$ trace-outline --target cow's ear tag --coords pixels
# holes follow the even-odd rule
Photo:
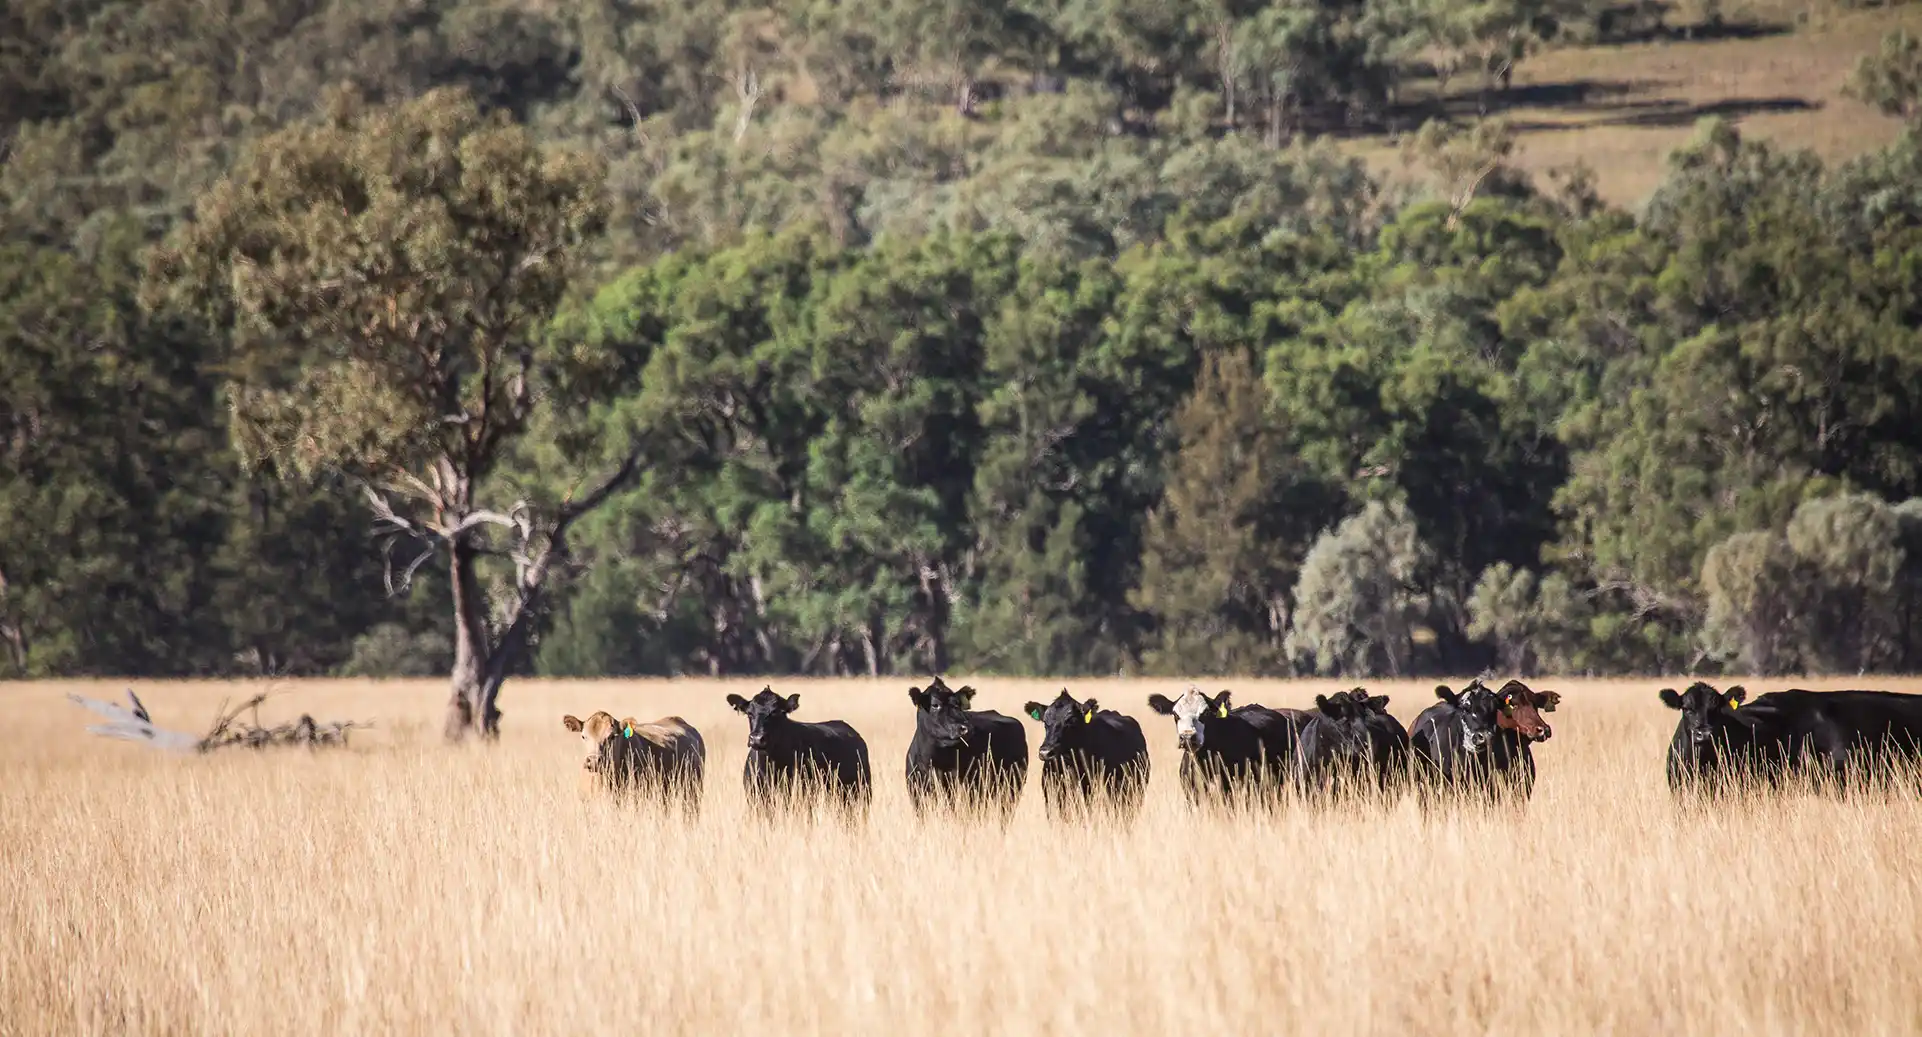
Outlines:
[[[1731,696],[1727,699],[1729,708],[1734,709],[1739,708],[1739,700],[1735,697]]]
[[[1095,710],[1089,709],[1084,715],[1084,723],[1088,723],[1091,724],[1095,714]]]
[[[633,734],[633,729],[631,725],[626,725],[623,730],[624,737],[632,738]]]
[[[1226,705],[1217,706],[1217,713],[1219,717],[1224,718],[1228,717],[1228,709]]]

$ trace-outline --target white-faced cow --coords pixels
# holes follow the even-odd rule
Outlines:
[[[974,688],[950,689],[939,676],[925,688],[911,688],[908,695],[916,710],[916,729],[906,755],[906,781],[910,799],[918,816],[934,805],[968,811],[992,804],[997,805],[1004,820],[1011,815],[1020,798],[1029,764],[1025,729],[1019,720],[992,710],[971,710]]]
[[[1230,691],[1224,690],[1212,699],[1192,684],[1183,695],[1173,700],[1159,693],[1149,696],[1148,705],[1157,713],[1174,718],[1177,743],[1183,754],[1179,774],[1186,795],[1193,805],[1208,800],[1231,803],[1242,796],[1272,791],[1294,777],[1299,735],[1309,718],[1303,710],[1278,710],[1254,703],[1232,708]]]
[[[609,790],[618,793],[656,794],[671,799],[679,799],[690,813],[698,812],[703,786],[706,747],[697,729],[676,715],[645,723],[630,717],[618,721],[607,711],[595,711],[584,721],[572,715],[563,716],[564,729],[579,734],[584,752],[581,776],[582,791]]]
[[[802,807],[825,797],[848,813],[865,812],[873,793],[868,747],[859,733],[845,721],[802,722],[790,717],[799,707],[799,694],[782,697],[766,687],[751,700],[734,693],[726,697],[730,706],[747,717],[749,726],[744,781],[750,803],[764,810],[786,801]]]
[[[1042,786],[1051,817],[1065,818],[1097,804],[1107,804],[1123,820],[1132,820],[1139,810],[1151,772],[1145,737],[1137,721],[1116,711],[1100,709],[1096,700],[1076,701],[1065,688],[1049,705],[1031,701],[1023,707],[1028,716],[1044,725],[1044,736],[1037,754],[1042,763]]]

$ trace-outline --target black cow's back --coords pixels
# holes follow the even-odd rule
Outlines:
[[[1051,811],[1058,814],[1078,803],[1107,801],[1125,816],[1132,816],[1139,808],[1150,773],[1146,739],[1137,720],[1112,710],[1099,710],[1079,739],[1076,748],[1043,761],[1043,792]]]
[[[1272,788],[1289,779],[1294,773],[1299,734],[1307,716],[1298,710],[1279,710],[1258,704],[1248,704],[1230,710],[1226,717],[1203,717],[1199,722],[1203,732],[1201,749],[1184,752],[1179,771],[1183,789],[1192,803],[1213,796],[1231,797],[1240,788]]]
[[[749,750],[744,767],[744,781],[751,800],[770,805],[783,785],[807,778],[795,791],[804,798],[822,790],[845,802],[866,804],[871,797],[872,782],[868,748],[860,733],[843,720],[813,722],[789,721],[780,726],[778,736],[761,748]]]
[[[1792,689],[1764,694],[1740,709],[1743,715],[1763,718],[1773,727],[1772,736],[1789,758],[1821,764],[1838,779],[1848,765],[1879,766],[1893,759],[1916,759],[1922,755],[1922,695],[1870,690],[1815,691]]]
[[[1297,761],[1297,772],[1304,787],[1326,787],[1344,785],[1357,768],[1365,769],[1377,787],[1386,788],[1396,785],[1408,771],[1409,737],[1404,727],[1390,714],[1373,712],[1359,719],[1339,719],[1316,711],[1301,731]]]

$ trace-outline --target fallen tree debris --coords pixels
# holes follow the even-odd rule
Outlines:
[[[370,722],[352,721],[317,722],[305,713],[295,721],[267,728],[259,723],[258,708],[273,692],[261,692],[229,710],[225,702],[206,736],[165,729],[154,724],[146,708],[130,687],[125,692],[131,707],[68,693],[68,699],[107,718],[112,722],[88,726],[90,733],[144,743],[167,751],[204,753],[233,745],[259,749],[270,746],[346,747],[348,730],[373,726]],[[251,713],[251,720],[240,720],[242,713]]]

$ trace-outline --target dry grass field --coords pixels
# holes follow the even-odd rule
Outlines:
[[[1864,794],[1843,801],[1798,795],[1686,810],[1670,800],[1661,765],[1675,715],[1655,701],[1662,680],[1535,682],[1564,693],[1533,802],[1517,813],[1461,805],[1426,816],[1410,800],[1230,817],[1192,811],[1179,794],[1172,724],[1143,703],[1182,681],[1074,681],[1074,690],[1142,719],[1155,762],[1148,805],[1133,828],[1052,825],[1033,783],[1009,828],[912,818],[900,774],[912,722],[905,682],[780,682],[802,696],[801,719],[847,718],[865,733],[876,756],[877,798],[864,829],[811,820],[749,821],[739,785],[746,724],[722,700],[761,681],[510,683],[502,744],[489,750],[443,748],[436,740],[439,684],[319,681],[295,686],[276,714],[374,718],[382,725],[344,752],[273,751],[181,759],[83,733],[93,716],[63,700],[64,691],[118,698],[121,684],[0,685],[0,1034],[673,1033],[1887,1034],[1922,1030],[1922,805]],[[579,797],[577,743],[558,718],[600,707],[645,718],[679,712],[705,732],[711,756],[706,809],[696,822]],[[162,725],[197,728],[244,685],[141,684],[139,691]],[[978,704],[1012,714],[1061,682],[981,680]],[[1227,683],[1241,700],[1300,706],[1335,682]],[[1374,683],[1405,723],[1430,701],[1432,682]],[[1789,685],[1750,680],[1752,694]],[[1920,681],[1870,684],[1922,691]]]
[[[1887,145],[1900,131],[1900,122],[1842,94],[1844,82],[1860,58],[1877,50],[1884,36],[1899,29],[1922,32],[1922,5],[1855,9],[1833,2],[1739,2],[1722,4],[1730,29],[1718,38],[1676,39],[1550,50],[1519,65],[1510,96],[1501,99],[1492,114],[1507,116],[1517,133],[1517,164],[1538,175],[1584,162],[1595,173],[1598,192],[1611,204],[1637,208],[1665,177],[1667,154],[1688,140],[1698,119],[1714,114],[1728,117],[1747,135],[1795,148],[1810,148],[1829,162],[1839,162]],[[1380,175],[1396,180],[1406,174],[1396,145],[1374,138],[1349,145]],[[1473,116],[1475,81],[1453,84],[1446,108],[1459,117]],[[1688,14],[1675,13],[1670,25],[1688,24]]]

